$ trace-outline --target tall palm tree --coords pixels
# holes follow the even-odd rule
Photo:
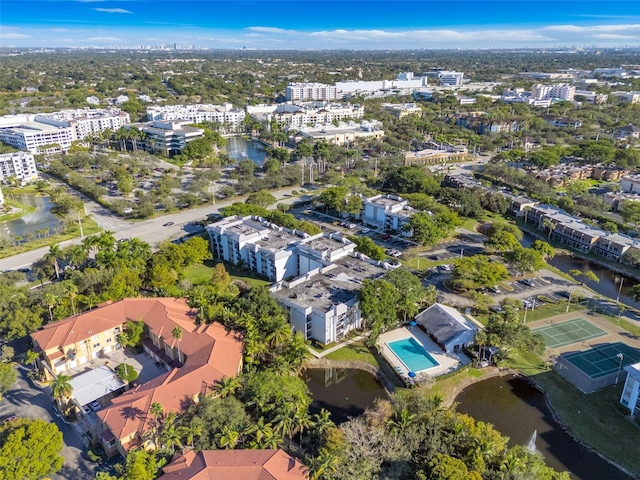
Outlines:
[[[182,338],[183,334],[183,330],[178,326],[176,326],[172,331],[172,333],[173,337],[177,340],[178,358],[180,365],[182,365],[182,361],[180,347],[180,342]]]
[[[51,244],[49,251],[44,257],[45,261],[52,262],[54,267],[57,280],[60,276],[60,269],[58,259],[61,255],[61,247],[57,244]]]
[[[269,437],[272,437],[274,432],[273,427],[271,423],[265,423],[264,417],[260,417],[257,421],[250,425],[242,432],[246,435],[252,436],[254,440],[250,444],[252,448],[260,449],[261,448],[267,448],[263,446],[264,441]]]
[[[242,387],[242,380],[238,377],[224,377],[218,381],[215,387],[217,392],[221,398],[225,398],[231,395],[235,394],[236,391]]]
[[[167,425],[163,430],[161,436],[162,449],[166,451],[171,454],[175,453],[176,447],[182,448],[182,437],[180,427],[176,427],[175,425]]]
[[[52,311],[55,306],[56,306],[57,302],[57,297],[51,293],[46,293],[43,298],[43,303],[47,306],[49,311],[50,321],[53,322],[53,316]]]
[[[203,430],[202,426],[198,423],[193,422],[186,426],[179,427],[181,433],[184,437],[186,442],[193,449],[194,445],[194,441],[196,437],[202,436]]]
[[[58,403],[60,410],[64,412],[67,410],[67,400],[70,396],[73,390],[70,382],[72,377],[63,374],[59,374],[55,380],[51,384],[52,392],[53,396]]]
[[[326,449],[322,449],[317,457],[311,459],[310,468],[310,480],[318,480],[324,477],[324,473],[334,473],[337,471],[338,461],[338,457],[333,453]]]
[[[78,293],[78,289],[75,284],[70,281],[69,281],[65,283],[64,287],[66,294],[69,298],[71,302],[73,315],[75,316],[76,314],[75,299]]]
[[[153,402],[150,407],[149,414],[153,415],[154,419],[155,441],[154,441],[156,448],[159,446],[159,440],[161,421],[164,414],[164,410],[162,405],[158,402]]]
[[[331,428],[335,427],[335,423],[331,419],[331,413],[322,407],[321,411],[313,416],[313,421],[314,429],[320,436],[324,436]]]

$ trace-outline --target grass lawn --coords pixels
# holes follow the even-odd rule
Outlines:
[[[4,222],[17,219],[21,217],[35,212],[37,208],[34,206],[26,205],[9,199],[6,203],[8,206],[13,207],[19,209],[19,211],[11,213],[0,215],[0,222]]]
[[[445,399],[453,401],[452,397],[456,392],[458,385],[471,379],[479,379],[486,375],[486,370],[483,370],[470,367],[466,367],[452,374],[441,376],[437,378],[435,384],[429,387],[429,392],[433,394],[439,394]]]
[[[208,260],[201,264],[194,265],[185,269],[185,278],[194,285],[198,285],[208,282],[212,275],[214,267],[218,262],[212,260]],[[243,271],[236,268],[232,265],[224,263],[224,267],[233,280],[241,280],[254,287],[262,285],[270,285],[270,282],[256,276],[248,271]]]
[[[364,344],[364,340],[360,340],[335,351],[327,355],[325,358],[332,360],[345,361],[358,361],[367,363],[377,367],[379,366],[375,356],[369,348]]]
[[[623,384],[613,387],[609,387],[588,395],[582,393],[554,371],[550,371],[531,376],[547,393],[550,402],[562,422],[584,442],[618,463],[626,467],[637,475],[640,475],[640,455],[638,455],[638,445],[640,445],[640,429],[621,413],[618,406]]]

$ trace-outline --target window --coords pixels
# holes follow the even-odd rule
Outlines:
[[[106,339],[106,341],[107,343],[111,343],[113,341],[111,340],[113,339],[110,338]]]
[[[95,349],[100,347],[102,345],[99,343],[97,343],[93,345],[93,346],[91,347]]]

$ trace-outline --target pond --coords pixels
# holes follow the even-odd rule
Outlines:
[[[250,140],[240,137],[231,137],[226,139],[227,143],[226,148],[226,153],[230,158],[239,162],[243,160],[253,160],[258,165],[262,165],[266,158],[266,154],[265,145],[260,142],[254,140]]]
[[[25,237],[29,234],[36,235],[39,230],[48,230],[51,234],[62,224],[59,218],[50,211],[56,206],[48,196],[38,196],[30,194],[12,195],[12,199],[22,204],[28,205],[37,207],[34,213],[25,215],[20,218],[0,223],[0,235],[7,238],[16,237]]]
[[[620,293],[620,302],[632,307],[640,309],[640,303],[633,300],[628,294],[629,289],[639,283],[635,279],[619,274],[586,260],[581,259],[564,255],[559,255],[548,261],[548,263],[566,274],[572,269],[576,269],[584,272],[591,271],[597,275],[600,280],[598,283],[589,281],[584,283],[600,295],[616,299],[619,291]],[[525,233],[522,241],[523,245],[527,247],[536,239],[529,234]],[[620,286],[622,281],[622,290],[620,292]]]
[[[383,398],[388,398],[387,393],[375,377],[370,373],[355,369],[324,368],[320,369],[306,369],[301,376],[306,383],[311,393],[313,400],[309,410],[311,414],[319,413],[322,408],[330,412],[332,420],[337,424],[343,423],[351,417],[359,416],[368,408],[373,406],[376,399]]]
[[[577,442],[555,421],[545,401],[544,395],[523,378],[510,376],[488,379],[469,386],[456,398],[458,412],[469,414],[477,420],[493,424],[499,431],[510,438],[509,446],[522,445],[533,447],[544,457],[547,464],[558,471],[569,471],[572,479],[578,480],[585,479],[629,480],[630,477]]]

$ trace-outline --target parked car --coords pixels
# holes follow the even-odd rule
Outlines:
[[[502,293],[499,287],[497,286],[492,286],[494,287],[489,287],[489,290],[493,293],[498,294]]]
[[[4,424],[3,423],[16,420],[18,418],[17,415],[13,414],[9,414],[11,415],[7,415],[0,417],[0,424]]]
[[[83,411],[85,415],[86,415],[90,414],[92,410],[91,409],[89,406],[90,405],[84,405],[82,408]]]
[[[534,287],[536,284],[530,279],[526,278],[522,280],[521,279],[521,283],[529,287]]]
[[[173,221],[169,221],[171,222],[168,222],[162,225],[165,227],[173,226],[175,223]]]
[[[569,291],[558,291],[557,290],[556,295],[566,298],[570,298],[571,294]]]
[[[503,311],[503,308],[499,306],[492,306],[490,309],[490,311],[495,313],[499,313]]]
[[[89,406],[91,409],[91,410],[96,411],[100,410],[102,408],[101,404],[97,401],[94,401],[90,403]]]
[[[362,230],[361,228],[361,233],[364,234],[371,232],[369,231],[371,230],[367,228],[363,228]]]

